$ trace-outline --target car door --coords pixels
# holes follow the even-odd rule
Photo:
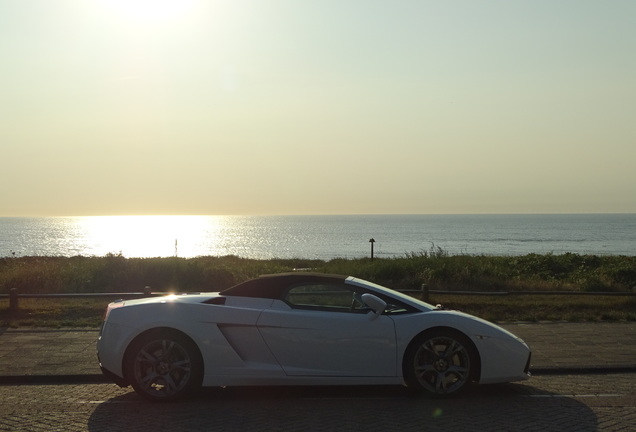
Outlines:
[[[258,319],[257,326],[267,345],[287,375],[302,376],[332,376],[337,377],[396,376],[396,340],[393,319],[384,315],[371,319],[369,311],[360,301],[360,293],[356,293],[354,287],[343,284],[313,283],[291,286],[283,300],[275,301],[270,308],[263,311]]]

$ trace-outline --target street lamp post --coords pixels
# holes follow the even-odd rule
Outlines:
[[[369,241],[371,244],[371,259],[373,262],[374,256],[374,245],[375,241],[372,237]]]

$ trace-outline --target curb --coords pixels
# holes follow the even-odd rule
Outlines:
[[[636,373],[636,366],[618,366],[614,367],[602,366],[574,366],[572,367],[555,367],[531,368],[530,372],[532,376],[551,375],[583,375],[606,374]]]
[[[114,383],[102,374],[77,374],[75,375],[35,375],[13,376],[0,376],[0,385],[59,384],[95,384]],[[605,367],[595,366],[585,366],[581,367],[566,367],[558,368],[554,367],[536,368],[530,370],[531,376],[550,376],[573,375],[591,375],[614,374],[625,374],[636,373],[636,366]]]
[[[0,385],[21,384],[71,384],[76,383],[80,384],[99,383],[112,383],[103,374],[84,374],[82,375],[35,375],[13,376],[0,376]]]

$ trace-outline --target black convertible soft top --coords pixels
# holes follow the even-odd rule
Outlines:
[[[292,273],[287,273],[264,275],[258,278],[246,281],[221,291],[219,294],[225,296],[230,296],[249,297],[279,299],[283,298],[290,287],[302,283],[320,283],[343,284],[348,276],[337,275],[316,273],[303,273],[296,272]]]

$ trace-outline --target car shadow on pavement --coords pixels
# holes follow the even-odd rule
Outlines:
[[[566,430],[597,431],[597,418],[590,408],[575,399],[554,395],[527,385],[505,384],[473,387],[459,397],[444,399],[411,396],[403,387],[276,387],[204,389],[189,399],[172,403],[149,403],[132,392],[114,398],[98,405],[89,418],[88,431],[144,430],[201,431],[384,431],[388,430],[411,431],[437,431],[460,430],[483,431],[562,431]]]

